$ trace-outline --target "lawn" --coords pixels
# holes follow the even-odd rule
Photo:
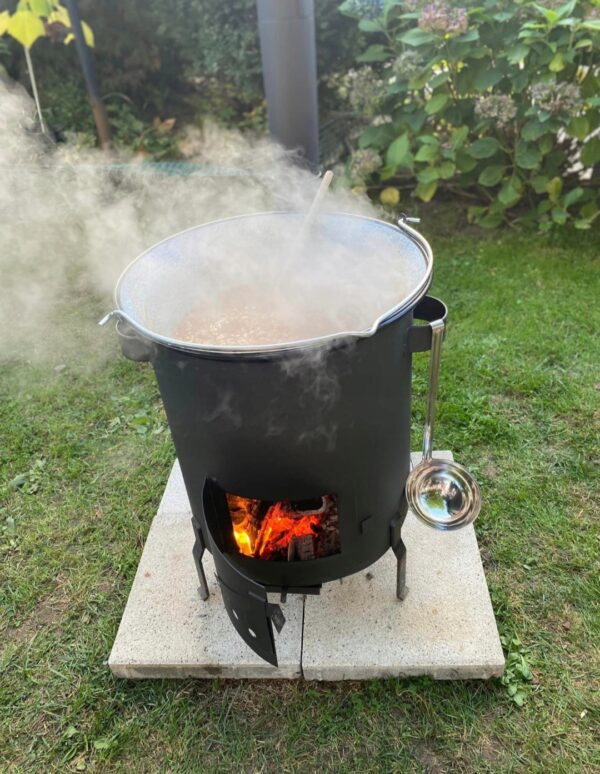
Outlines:
[[[449,303],[450,322],[443,359],[437,443],[475,471],[483,488],[484,506],[476,527],[499,628],[509,655],[509,676],[503,681],[439,683],[427,679],[338,684],[204,681],[124,682],[110,676],[106,663],[147,532],[174,457],[152,371],[119,358],[113,334],[97,331],[110,350],[101,357],[83,345],[34,363],[13,359],[2,364],[0,406],[0,771],[196,771],[587,772],[600,771],[600,605],[599,516],[600,280],[597,233],[568,232],[556,237],[507,231],[487,234],[437,226],[434,236],[426,219],[422,226],[437,256],[433,291]],[[419,448],[426,382],[427,355],[416,359],[413,448]],[[77,317],[86,320],[89,332],[105,307],[96,300],[81,300]]]

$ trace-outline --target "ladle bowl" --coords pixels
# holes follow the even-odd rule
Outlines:
[[[481,493],[476,481],[466,468],[452,461],[431,458],[416,465],[409,475],[406,485],[406,494],[409,506],[414,513],[425,523],[434,528],[447,531],[463,527],[473,522],[479,514],[481,507]]]
[[[425,424],[422,461],[411,471],[407,479],[405,491],[409,507],[420,520],[434,528],[447,531],[463,527],[473,522],[479,514],[481,507],[481,494],[477,482],[468,470],[456,462],[432,458],[433,433],[441,356],[441,350],[445,327],[444,321],[440,319],[430,323],[432,335],[428,401]]]

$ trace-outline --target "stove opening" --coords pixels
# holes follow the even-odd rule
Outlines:
[[[321,558],[340,553],[340,542],[339,519],[336,495],[327,495],[307,500],[297,500],[270,501],[241,497],[227,492],[226,498],[233,529],[234,542],[239,552],[247,556],[264,560],[279,561],[302,561]]]

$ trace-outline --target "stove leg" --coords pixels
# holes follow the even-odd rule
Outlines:
[[[397,560],[396,594],[397,598],[402,601],[406,598],[408,591],[406,584],[406,547],[401,538],[394,550]]]
[[[393,519],[390,528],[391,545],[397,560],[396,593],[397,598],[402,601],[406,598],[408,591],[406,584],[406,547],[401,537],[401,529],[404,516]]]
[[[199,590],[201,600],[206,601],[209,597],[209,592],[206,577],[202,563],[202,559],[205,549],[204,541],[200,527],[196,520],[192,517],[192,524],[194,532],[195,540],[192,552],[200,585]]]

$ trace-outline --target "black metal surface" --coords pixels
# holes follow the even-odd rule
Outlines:
[[[207,593],[200,562],[204,545],[212,552],[224,602],[233,625],[250,647],[271,663],[277,664],[272,624],[283,625],[280,607],[269,604],[266,590],[297,594],[366,568],[392,547],[398,559],[397,596],[405,596],[405,547],[399,534],[407,509],[404,488],[410,465],[410,441],[412,352],[425,350],[431,341],[429,326],[413,326],[413,317],[429,321],[447,316],[445,305],[427,296],[411,311],[383,324],[372,337],[343,342],[324,351],[301,351],[289,354],[211,356],[154,344],[148,354],[154,367],[193,512],[197,546],[195,557],[201,583]],[[269,562],[241,555],[236,547],[224,492],[265,500],[314,500],[329,492],[337,497],[341,540],[341,553],[307,561]]]

